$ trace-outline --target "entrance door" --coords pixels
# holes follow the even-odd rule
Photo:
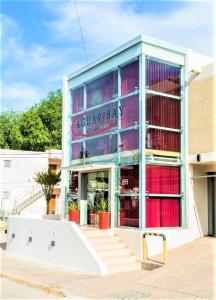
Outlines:
[[[208,180],[208,234],[212,236],[216,236],[216,177],[209,177]],[[208,173],[208,175],[216,175],[216,173]]]
[[[92,172],[87,174],[87,198],[88,202],[87,217],[87,224],[92,225],[97,225],[98,223],[97,212],[98,206],[100,203],[101,199],[108,201],[109,195],[108,186],[109,188],[109,180],[108,171],[102,171],[98,172]]]

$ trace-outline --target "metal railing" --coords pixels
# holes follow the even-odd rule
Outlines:
[[[144,232],[142,238],[143,257],[143,261],[145,262],[147,260],[148,256],[147,252],[147,248],[146,235],[155,236],[159,236],[163,238],[163,252],[164,264],[168,263],[167,262],[167,253],[166,240],[166,236],[164,234],[160,233],[154,233],[148,232]]]

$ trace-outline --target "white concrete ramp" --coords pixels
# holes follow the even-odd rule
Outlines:
[[[131,253],[131,252],[124,242],[120,240],[119,235],[115,233],[111,230],[100,230],[96,228],[92,227],[84,226],[85,227],[80,227],[82,231],[92,245],[96,252],[100,256],[107,268],[107,272],[110,273],[126,272],[133,271],[141,269],[141,263],[136,260],[136,256]]]
[[[6,251],[21,257],[37,263],[49,264],[60,267],[69,271],[76,272],[83,272],[95,275],[103,275],[107,274],[107,269],[104,263],[88,240],[83,234],[78,226],[73,222],[62,221],[34,218],[30,218],[19,216],[11,216],[8,220],[8,230]]]

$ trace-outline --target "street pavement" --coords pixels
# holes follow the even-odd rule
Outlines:
[[[66,297],[74,299],[117,299],[121,300],[138,299],[191,299],[195,298],[210,299],[216,299],[216,238],[206,237],[197,239],[191,243],[182,246],[168,251],[168,261],[167,265],[155,264],[159,267],[150,271],[144,270],[116,274],[99,277],[91,276],[87,274],[66,272],[55,267],[44,266],[20,259],[2,250],[1,252],[2,260],[1,276],[7,279],[13,280],[18,283],[24,285],[28,285],[46,293],[52,297]],[[153,258],[155,261],[163,258],[158,256]],[[22,299],[22,290],[18,296]],[[4,289],[7,295],[7,284]],[[154,264],[153,260],[148,262]]]
[[[36,289],[15,283],[15,282],[7,280],[8,279],[1,279],[0,282],[1,291],[0,296],[1,294],[1,299],[52,299],[57,298],[44,292],[42,292]]]

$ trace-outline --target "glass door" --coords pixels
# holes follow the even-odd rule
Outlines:
[[[109,185],[108,171],[101,171],[99,172],[92,172],[87,174],[87,190],[88,210],[87,217],[89,226],[90,225],[94,225],[98,224],[98,220],[97,211],[100,201],[103,197],[107,202],[108,200],[108,183]]]
[[[211,236],[216,236],[216,177],[209,177],[208,180],[208,234]],[[216,175],[216,173],[208,173],[208,175]]]

